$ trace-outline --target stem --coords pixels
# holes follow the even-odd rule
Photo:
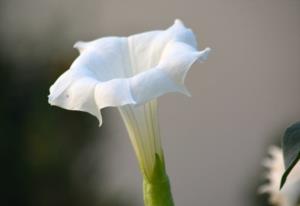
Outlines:
[[[144,200],[145,206],[174,206],[173,197],[172,199],[171,189],[168,176],[167,175],[165,169],[164,162],[160,159],[159,155],[156,154],[156,159],[155,164],[151,178],[148,178],[144,176],[143,186],[144,194]]]
[[[151,183],[144,179],[143,187],[144,189],[144,200],[145,206],[174,206],[173,200],[170,187],[169,180],[167,179],[161,182]]]

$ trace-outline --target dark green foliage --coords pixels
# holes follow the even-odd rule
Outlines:
[[[296,165],[300,158],[300,122],[297,122],[288,128],[285,133],[282,142],[282,144],[284,159],[285,168],[286,170],[282,176],[280,188],[282,188],[285,183],[288,176],[291,171],[295,165]]]

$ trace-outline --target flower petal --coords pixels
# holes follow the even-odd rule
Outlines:
[[[102,124],[100,109],[111,106],[117,107],[129,104],[135,105],[142,104],[150,100],[158,97],[168,92],[180,92],[185,94],[189,94],[184,85],[184,80],[187,72],[193,63],[199,59],[200,61],[205,59],[210,49],[206,49],[200,52],[196,50],[197,45],[195,37],[192,31],[184,26],[180,20],[176,20],[173,26],[164,31],[154,31],[133,35],[127,38],[123,37],[108,37],[102,38],[89,42],[78,42],[73,46],[80,51],[80,55],[71,66],[54,84],[50,89],[49,103],[66,109],[84,111],[88,112],[94,115],[99,119],[100,125]]]
[[[95,102],[94,97],[94,89],[98,83],[95,79],[88,76],[77,77],[76,79],[72,79],[72,75],[68,75],[68,73],[63,74],[57,81],[50,89],[49,102],[51,105],[55,105],[69,110],[74,110],[87,112],[97,117],[101,126],[102,120],[101,114]]]
[[[184,82],[187,73],[191,67],[193,63],[197,62],[201,62],[206,59],[211,49],[207,48],[199,52],[189,45],[186,44],[181,42],[171,42],[167,45],[159,63],[159,67],[163,68],[169,75],[172,80],[177,84],[178,84],[178,87],[182,87],[181,91],[185,91],[184,93],[189,96],[187,89],[185,89]]]
[[[197,46],[196,39],[192,31],[184,26],[184,24],[179,20],[175,20],[174,24],[171,27],[164,31],[156,31],[146,32],[139,34],[133,35],[128,37],[128,45],[132,69],[133,69],[133,75],[155,67],[161,60],[161,56],[165,49],[165,48],[169,43],[174,41],[179,42],[186,44],[195,49]]]

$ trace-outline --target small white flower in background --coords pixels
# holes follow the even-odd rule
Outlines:
[[[189,95],[184,85],[184,80],[189,69],[194,62],[201,62],[206,59],[210,49],[208,48],[198,52],[196,39],[192,31],[184,26],[179,19],[171,27],[163,31],[152,31],[125,37],[110,37],[102,38],[89,42],[79,42],[74,45],[80,52],[79,56],[70,67],[50,88],[49,103],[67,109],[87,112],[97,117],[101,127],[102,121],[100,109],[107,107],[118,107],[127,129],[139,163],[144,179],[144,201],[147,206],[172,206],[173,202],[168,179],[165,170],[163,151],[161,144],[157,114],[157,97],[169,92],[178,92]]]
[[[269,194],[269,202],[274,205],[279,206],[296,206],[299,204],[300,190],[300,162],[295,166],[291,172],[285,184],[280,191],[280,185],[281,177],[285,171],[284,162],[282,149],[276,146],[271,146],[269,149],[269,153],[270,157],[268,157],[263,160],[263,166],[267,168],[267,171],[265,176],[268,182],[263,185],[259,187],[258,191],[260,194],[267,193]]]

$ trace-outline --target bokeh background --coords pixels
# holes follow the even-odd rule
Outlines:
[[[267,153],[267,148],[272,144],[279,144],[284,129],[290,124],[299,120],[300,102],[300,38],[300,0],[179,0],[167,1],[117,0],[0,0],[0,87],[1,99],[0,103],[1,169],[1,205],[44,206],[126,206],[142,206],[142,182],[135,157],[117,110],[110,108],[103,110],[104,124],[100,129],[96,119],[88,114],[68,111],[48,105],[47,101],[48,89],[58,76],[67,69],[78,54],[72,47],[77,40],[89,41],[99,37],[113,35],[124,36],[149,30],[164,29],[171,25],[175,18],[180,18],[196,33],[201,49],[209,45],[213,50],[208,60],[203,64],[193,66],[185,82],[194,97],[190,98],[177,94],[170,94],[160,98],[160,119],[168,172],[171,179],[176,205],[186,206],[207,205],[239,206],[266,205],[266,196],[258,196],[256,192],[257,186],[263,181],[262,174],[261,160]]]

